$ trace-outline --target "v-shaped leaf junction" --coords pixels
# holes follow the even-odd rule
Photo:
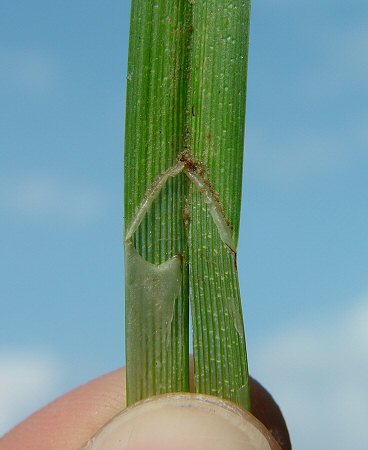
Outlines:
[[[202,163],[194,158],[190,152],[186,150],[179,155],[176,164],[168,169],[159,176],[147,191],[126,233],[125,242],[129,242],[141,223],[145,215],[149,210],[153,202],[157,197],[168,180],[178,175],[183,171],[191,182],[194,184],[201,194],[204,201],[207,205],[222,240],[232,253],[236,254],[236,246],[233,238],[232,227],[225,215],[223,208],[218,195],[205,175],[205,170]]]

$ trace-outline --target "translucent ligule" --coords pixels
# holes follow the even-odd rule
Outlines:
[[[171,333],[175,302],[179,295],[182,278],[181,262],[178,255],[159,265],[148,263],[137,251],[131,241],[125,243],[126,291],[126,327],[128,344],[127,349],[127,403],[131,404],[141,397],[145,390],[154,383],[153,376],[157,368],[167,365],[165,350],[162,354],[157,353],[155,358],[146,357],[157,349],[166,349],[172,337]],[[160,393],[166,386],[155,385],[155,392]],[[134,382],[129,381],[134,377]],[[151,393],[145,391],[146,395]]]

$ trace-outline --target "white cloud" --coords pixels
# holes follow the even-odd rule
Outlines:
[[[368,153],[367,112],[362,108],[368,95],[368,60],[367,53],[368,31],[368,8],[356,5],[346,14],[342,12],[346,9],[342,2],[334,2],[331,12],[326,6],[328,0],[315,5],[315,16],[306,28],[301,30],[298,40],[301,46],[298,58],[293,59],[295,66],[292,70],[291,86],[281,92],[288,92],[290,99],[285,102],[277,96],[277,104],[273,109],[279,129],[271,125],[268,129],[254,129],[253,123],[247,130],[246,147],[250,177],[255,176],[263,182],[284,185],[306,182],[310,184],[314,177],[324,177],[345,171],[355,164],[355,168],[368,163]],[[310,5],[303,1],[292,1],[294,12],[299,11],[297,20],[303,21],[303,9],[297,4]],[[278,8],[280,4],[285,5],[291,0],[261,0]],[[280,53],[294,52],[294,44],[283,41],[284,48]],[[270,105],[272,109],[273,94],[270,89]],[[283,67],[275,62],[275,67],[279,67],[282,73]],[[265,120],[270,120],[267,111]],[[270,82],[273,87],[271,71]],[[284,78],[290,84],[289,78]],[[292,122],[289,127],[288,120]]]
[[[294,446],[297,450],[322,449],[347,450],[345,449],[366,450],[366,420],[368,416],[368,297],[339,315],[331,313],[331,316],[299,327],[293,326],[266,340],[252,351],[250,361],[253,375],[261,381],[273,394],[281,406],[289,426]]]
[[[39,176],[34,176],[11,178],[3,177],[0,186],[0,210],[13,214],[20,214],[31,218],[42,219],[53,219],[60,220],[72,223],[83,223],[101,217],[106,208],[108,202],[105,195],[93,187],[48,176],[41,175]]]
[[[63,371],[59,362],[52,356],[39,351],[16,351],[0,351],[0,436],[29,415],[41,407],[51,398],[57,395],[63,375]]]
[[[281,142],[278,135],[273,141],[273,136],[269,134],[265,136],[260,133],[254,132],[249,133],[249,138],[247,142],[248,153],[249,176],[253,174],[264,181],[268,181],[280,183],[287,183],[300,182],[304,180],[310,182],[311,175],[317,175],[332,171],[340,162],[344,157],[343,151],[341,145],[335,146],[333,140],[325,136],[319,136],[301,135],[295,138],[289,135],[285,136]]]
[[[281,136],[279,132],[272,134],[272,132],[265,133],[254,128],[248,132],[245,155],[247,159],[246,167],[249,172],[249,177],[255,177],[264,183],[285,185],[306,183],[310,184],[314,178],[319,178],[337,174],[348,170],[353,167],[368,163],[368,154],[366,150],[368,143],[368,136],[366,124],[368,117],[361,117],[359,121],[346,125],[343,129],[339,127],[332,131],[328,129],[321,131],[308,129],[292,131]]]
[[[323,100],[352,92],[359,92],[367,94],[368,59],[366,49],[366,45],[368,38],[368,19],[367,15],[363,15],[357,20],[351,20],[347,24],[336,23],[335,27],[323,28],[314,36],[318,41],[318,51],[323,57],[320,61],[320,65],[311,66],[311,71],[305,79],[306,87],[311,95],[318,99]],[[305,91],[301,88],[301,92],[305,95]]]
[[[0,67],[1,65],[0,79],[1,83],[23,89],[37,94],[46,93],[58,85],[60,76],[59,77],[60,70],[59,65],[55,57],[37,49],[29,48],[17,49],[7,49],[1,48],[1,52]]]

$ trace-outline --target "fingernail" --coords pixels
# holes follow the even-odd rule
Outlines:
[[[97,433],[86,445],[82,450],[210,450],[281,450],[268,431],[255,417],[239,408],[233,404],[215,397],[186,393],[182,394],[171,394],[150,399],[139,403],[123,411],[116,416]]]

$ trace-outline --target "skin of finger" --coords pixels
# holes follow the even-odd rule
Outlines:
[[[125,369],[120,369],[96,379],[62,396],[31,416],[8,433],[0,441],[0,450],[13,450],[17,449],[28,450],[73,450],[79,448],[107,422],[125,407]]]
[[[26,450],[55,450],[76,449],[80,447],[106,423],[126,406],[125,395],[125,369],[120,369],[96,379],[66,394],[31,416],[8,433],[0,441],[0,450],[13,450],[19,448]],[[259,419],[272,433],[281,446],[283,450],[291,449],[290,441],[286,425],[279,408],[271,396],[259,383],[251,378],[251,392],[253,396],[253,415]]]
[[[273,436],[283,450],[291,450],[292,448],[289,434],[285,420],[279,407],[269,392],[257,381],[251,378],[250,386],[250,390],[252,402],[252,414],[262,423],[263,423]]]

